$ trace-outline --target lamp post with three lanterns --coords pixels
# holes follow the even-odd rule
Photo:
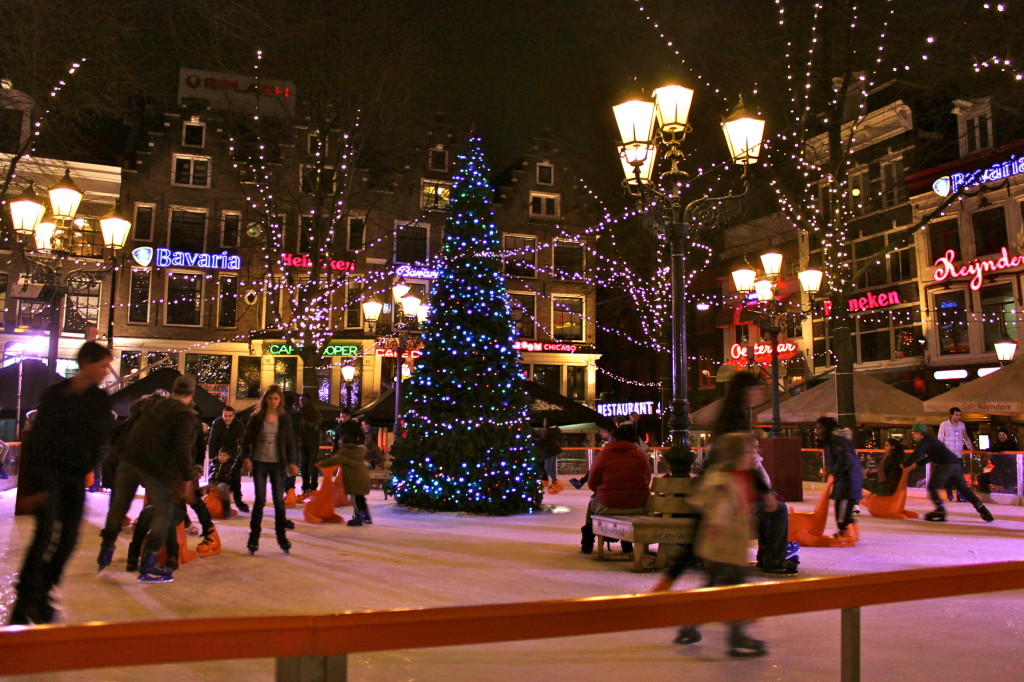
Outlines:
[[[709,229],[724,221],[741,203],[749,188],[748,168],[758,160],[765,122],[746,111],[741,99],[731,114],[723,120],[722,127],[732,160],[743,167],[743,191],[718,197],[704,196],[685,203],[682,195],[689,175],[679,166],[685,157],[681,145],[692,128],[688,118],[694,90],[678,85],[667,85],[653,90],[653,98],[635,98],[613,107],[621,140],[618,146],[625,176],[624,185],[635,200],[639,210],[652,218],[655,233],[666,236],[670,246],[671,272],[671,355],[672,405],[669,425],[671,440],[668,463],[675,473],[687,472],[693,460],[689,432],[689,412],[687,330],[687,251],[694,228]],[[654,172],[659,153],[668,167],[656,177]]]

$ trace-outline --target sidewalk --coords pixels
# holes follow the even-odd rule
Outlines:
[[[114,565],[98,577],[94,571],[99,529],[110,496],[89,493],[81,541],[59,594],[66,622],[121,621],[230,615],[268,615],[493,603],[645,592],[656,582],[655,574],[632,574],[628,562],[601,562],[578,553],[579,534],[589,493],[570,489],[545,499],[553,510],[539,515],[494,518],[406,511],[374,490],[369,500],[375,524],[359,528],[305,525],[300,507],[288,511],[298,528],[288,534],[294,545],[290,557],[279,551],[266,517],[261,548],[254,558],[245,554],[248,514],[218,524],[225,552],[181,567],[171,585],[140,584],[123,569],[127,539],[120,540]],[[451,648],[359,654],[349,658],[350,679],[374,681],[586,680],[657,679],[728,680],[838,680],[839,662],[839,612],[823,612],[776,618],[752,625],[751,634],[767,641],[771,653],[762,659],[735,660],[725,657],[725,627],[707,625],[704,642],[686,648],[671,644],[672,630],[651,630],[582,637]],[[1024,593],[1012,592],[866,608],[862,614],[863,680],[955,678],[1016,681],[1024,676]],[[930,566],[1024,559],[1024,508],[993,505],[997,522],[983,525],[970,505],[954,504],[947,524],[861,518],[862,544],[855,548],[802,549],[800,579]],[[110,680],[171,679],[257,682],[274,678],[270,659],[85,671],[19,678],[23,680]],[[32,527],[31,518],[12,518],[14,491],[0,492],[0,582],[4,620],[13,597],[11,586]],[[693,574],[678,581],[677,589],[699,586],[700,578]],[[910,499],[909,507],[922,512],[931,508],[925,500]],[[808,511],[819,494],[808,490],[808,501],[794,506]],[[351,508],[340,510],[347,520]]]

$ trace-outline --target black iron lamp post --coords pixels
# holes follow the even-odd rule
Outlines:
[[[771,393],[772,419],[770,437],[777,438],[781,436],[780,392],[778,338],[783,328],[802,321],[811,311],[811,306],[788,302],[777,297],[777,291],[783,260],[782,254],[771,252],[760,256],[764,276],[759,279],[755,270],[747,268],[736,269],[732,274],[736,291],[745,296],[755,291],[757,303],[747,309],[752,313],[755,324],[769,337],[771,357]],[[810,268],[799,272],[798,277],[802,289],[812,297],[819,292],[823,275],[820,270]]]
[[[669,465],[686,472],[693,460],[689,434],[690,423],[687,372],[687,249],[694,228],[710,229],[726,219],[728,214],[739,207],[749,188],[747,169],[758,160],[765,122],[753,116],[744,108],[742,100],[721,125],[734,162],[743,166],[743,192],[717,197],[702,197],[684,204],[681,194],[688,175],[679,165],[685,159],[681,145],[692,128],[687,119],[694,91],[679,85],[667,85],[654,90],[652,99],[636,98],[613,107],[621,140],[618,146],[625,176],[624,185],[636,201],[638,208],[653,218],[654,231],[668,238],[671,261],[671,315],[672,401],[670,427],[671,445]],[[655,178],[654,171],[659,153],[668,167]]]

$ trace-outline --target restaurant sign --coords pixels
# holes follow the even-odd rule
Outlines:
[[[985,273],[999,271],[1024,265],[1024,256],[1010,256],[1006,247],[1002,247],[1000,256],[995,259],[987,259],[975,258],[958,267],[955,264],[957,253],[952,250],[947,250],[944,256],[936,260],[934,264],[936,268],[933,274],[933,281],[942,282],[948,279],[970,277],[970,288],[975,291],[980,290],[983,284]]]
[[[754,362],[761,364],[771,361],[772,344],[753,344]],[[800,352],[795,342],[784,341],[777,344],[779,360],[787,360],[795,356]],[[748,358],[750,348],[745,345],[735,343],[731,345],[730,354],[732,364],[738,364]]]

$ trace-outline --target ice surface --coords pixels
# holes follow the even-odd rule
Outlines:
[[[604,562],[579,554],[579,532],[590,493],[569,489],[544,501],[557,506],[553,513],[499,518],[407,511],[374,491],[369,498],[374,523],[364,527],[304,524],[300,507],[288,511],[298,528],[288,534],[294,545],[288,557],[277,548],[272,529],[272,513],[265,517],[261,550],[252,558],[245,552],[249,515],[216,523],[225,548],[221,555],[196,560],[180,568],[171,584],[142,584],[123,570],[127,538],[120,539],[113,565],[98,577],[95,570],[98,532],[110,497],[105,493],[89,493],[80,543],[57,594],[67,622],[144,620],[229,615],[268,615],[494,603],[644,592],[657,580],[655,574],[632,574],[629,562]],[[674,632],[664,629],[465,647],[357,654],[349,659],[350,679],[374,681],[584,680],[663,679],[714,680],[831,680],[839,678],[839,612],[822,612],[770,619],[752,625],[751,634],[767,641],[771,653],[761,659],[735,660],[725,657],[725,627],[708,624],[703,643],[686,647],[670,644]],[[862,614],[863,680],[953,679],[1024,680],[1024,593],[1010,592],[866,608]],[[1024,559],[1024,508],[992,505],[997,522],[984,525],[969,504],[952,504],[947,524],[860,518],[862,542],[857,548],[802,549],[800,577],[809,577]],[[163,679],[255,682],[274,679],[271,659],[83,671],[21,678],[43,680],[118,680]],[[0,493],[0,570],[3,618],[13,598],[11,585],[33,526],[30,517],[12,517],[14,490]],[[678,590],[700,585],[699,576],[689,574],[676,583]],[[911,497],[909,507],[921,513],[931,508],[928,501]],[[813,505],[810,501],[793,505],[804,512]],[[351,507],[339,511],[349,519]]]

